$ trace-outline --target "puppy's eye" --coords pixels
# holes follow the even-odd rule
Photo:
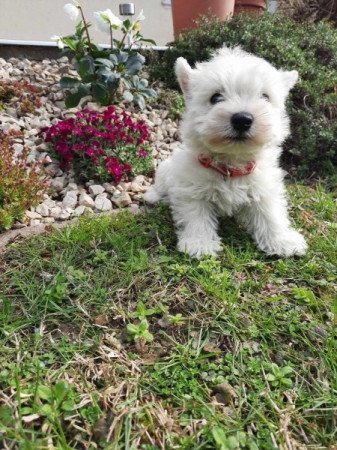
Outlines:
[[[215,93],[210,99],[210,103],[213,105],[217,103],[221,102],[225,100],[222,94],[218,93]]]
[[[262,98],[263,98],[268,101],[270,101],[270,98],[268,94],[264,93],[262,93]]]

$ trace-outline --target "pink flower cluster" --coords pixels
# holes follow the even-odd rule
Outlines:
[[[54,151],[61,161],[61,168],[67,168],[72,163],[81,169],[81,175],[88,179],[92,177],[108,180],[118,183],[122,180],[128,180],[133,171],[133,165],[140,166],[141,160],[150,159],[148,143],[149,132],[144,121],[135,122],[125,111],[118,114],[113,106],[109,106],[102,112],[87,109],[77,112],[74,117],[63,120],[52,126],[43,128],[41,132],[46,142],[51,143]]]

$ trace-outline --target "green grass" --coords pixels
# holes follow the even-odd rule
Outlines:
[[[175,236],[168,208],[161,206],[136,217],[123,212],[116,216],[81,220],[79,224],[51,234],[11,245],[6,253],[0,256],[0,447],[11,449],[212,449],[329,449],[337,442],[337,347],[336,343],[337,289],[337,201],[319,185],[315,188],[290,186],[292,216],[307,237],[310,248],[305,257],[293,259],[270,258],[259,252],[246,234],[228,219],[221,226],[225,253],[217,259],[209,257],[197,262],[175,251]]]

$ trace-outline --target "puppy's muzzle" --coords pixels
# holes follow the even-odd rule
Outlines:
[[[231,122],[233,129],[239,133],[239,136],[243,136],[250,129],[254,119],[253,115],[247,112],[240,112],[233,114],[231,118]]]

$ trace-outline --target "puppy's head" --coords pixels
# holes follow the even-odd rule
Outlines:
[[[183,136],[198,151],[208,151],[212,153],[242,156],[249,155],[269,145],[279,145],[289,133],[289,121],[286,115],[284,103],[289,91],[297,81],[298,75],[297,71],[281,71],[276,69],[266,61],[243,51],[239,48],[230,49],[224,48],[215,54],[211,60],[197,64],[193,70],[184,58],[178,58],[175,69],[178,81],[183,92],[186,104],[186,111],[183,126]]]

